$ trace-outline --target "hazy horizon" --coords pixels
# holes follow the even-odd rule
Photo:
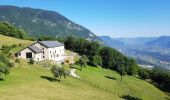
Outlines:
[[[78,0],[73,1],[63,0],[62,1],[58,0],[54,1],[43,0],[0,0],[0,5],[10,5],[22,7],[28,7],[41,9],[55,11],[61,14],[67,18],[78,24],[79,24],[89,29],[98,36],[109,36],[114,38],[125,37],[148,37],[169,36],[170,34],[170,29],[169,31],[170,23],[170,1],[168,0],[144,0],[140,1],[134,0],[121,0],[123,1],[117,0],[88,0],[84,1]]]

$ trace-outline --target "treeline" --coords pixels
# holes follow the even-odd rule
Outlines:
[[[17,28],[9,23],[7,22],[0,22],[0,34],[13,37],[21,39],[30,39],[30,36],[22,29]]]
[[[138,67],[135,61],[135,60],[128,58],[125,56],[121,54],[121,53],[114,49],[109,47],[105,47],[98,43],[99,42],[84,40],[86,39],[71,37],[69,37],[64,40],[65,48],[72,51],[79,53],[81,55],[86,55],[89,60],[88,64],[90,64],[96,66],[101,66],[101,67],[117,71],[119,73],[122,75],[128,74],[129,75],[133,75],[137,74],[138,70]]]
[[[170,92],[170,71],[169,71],[165,69],[163,69],[159,67],[155,67],[151,69],[145,68],[140,68],[139,72],[138,70],[138,74],[142,79],[146,80],[147,79],[151,80],[152,83],[155,84],[155,85],[163,90]]]

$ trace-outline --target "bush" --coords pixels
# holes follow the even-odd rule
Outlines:
[[[3,63],[8,66],[9,64],[9,60],[4,54],[0,54],[0,62]]]
[[[31,58],[29,63],[33,65],[35,62],[32,58]]]
[[[10,62],[9,65],[9,67],[14,67],[15,65],[15,63],[14,62]]]
[[[20,59],[16,58],[15,61],[16,63],[20,63]]]

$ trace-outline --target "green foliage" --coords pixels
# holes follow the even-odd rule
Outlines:
[[[1,62],[0,63],[0,76],[2,76],[4,74],[8,74],[9,72],[9,67],[5,64]]]
[[[82,55],[82,56],[77,63],[80,64],[81,68],[82,71],[82,68],[87,66],[87,62],[89,61],[86,55]]]
[[[17,45],[15,44],[11,44],[13,45],[2,45],[2,49],[1,47],[2,52],[1,53],[6,55],[10,58],[12,55],[10,52],[10,50],[17,47]]]
[[[6,21],[6,20],[11,23],[15,23],[14,25],[18,27],[22,27],[25,31],[29,33],[30,35],[38,37],[43,34],[43,35],[57,37],[62,37],[73,36],[81,38],[88,38],[92,40],[96,40],[101,41],[97,36],[84,27],[73,22],[61,15],[56,12],[43,10],[37,9],[32,9],[30,8],[28,9],[16,7],[15,8],[8,6],[9,7],[4,6],[0,6],[1,8],[0,15],[1,15],[5,16],[5,20],[3,17],[0,17],[0,21]],[[21,33],[23,33],[25,33],[20,30],[19,30],[20,34],[22,35],[19,35],[15,37],[23,38],[25,37]],[[15,33],[14,35],[15,36]]]
[[[5,55],[1,53],[0,56],[0,62],[6,64],[4,65],[9,65],[9,60]]]
[[[64,41],[66,49],[68,49],[75,52],[79,53],[81,55],[86,55],[89,60],[88,63],[89,64],[97,66],[101,66],[101,64],[103,68],[109,68],[109,69],[118,71],[118,68],[120,64],[124,66],[125,72],[129,75],[133,75],[137,74],[138,70],[138,67],[135,61],[136,60],[130,59],[126,57],[116,50],[112,48],[108,47],[102,47],[98,42],[85,40],[86,39],[80,39],[73,37],[69,37]]]
[[[4,54],[0,54],[0,77],[4,74],[5,75],[9,73],[9,69],[10,65],[9,60]]]
[[[60,82],[62,75],[65,79],[68,74],[66,70],[64,68],[57,65],[55,67],[54,65],[51,69],[52,75],[53,73],[54,78],[58,78]]]
[[[16,58],[15,61],[16,63],[20,63],[20,59]]]
[[[21,39],[28,39],[28,35],[24,30],[20,29],[17,28],[9,23],[5,22],[0,22],[0,34],[13,37]]]
[[[149,79],[150,77],[150,70],[146,68],[140,68],[140,71],[139,69],[138,74],[140,78],[146,80],[144,79]]]
[[[99,55],[95,55],[94,57],[93,55],[92,64],[94,64],[96,66],[102,66],[102,59]]]
[[[162,89],[170,92],[170,86],[169,88],[170,84],[170,72],[166,70],[161,69],[158,67],[154,67],[151,72],[150,77],[153,83],[154,83],[159,87]]]
[[[35,63],[34,59],[31,58],[29,62],[29,64],[33,64],[32,65]]]
[[[125,74],[126,76],[126,73],[125,68],[123,64],[121,64],[120,66],[119,64],[117,71],[120,75],[121,77],[121,81],[122,79],[122,78]]]

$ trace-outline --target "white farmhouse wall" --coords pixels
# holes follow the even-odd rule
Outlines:
[[[26,53],[28,52],[32,52],[32,58],[36,61],[50,60],[59,61],[63,61],[65,58],[65,50],[64,46],[50,48],[44,47],[46,46],[39,44],[41,43],[36,42],[38,43],[33,44],[33,46],[37,46],[38,48],[42,50],[42,52],[40,53],[35,53],[28,48],[25,49],[19,52],[18,55],[20,52],[20,56],[17,57],[22,58],[26,59]]]
[[[43,59],[42,58],[42,54],[41,53],[37,53],[33,55],[35,56],[32,58],[36,61],[42,61]]]
[[[48,48],[47,48],[39,43],[36,43],[32,45],[35,46],[36,46],[42,50],[41,57],[42,60],[48,60],[49,59]],[[43,52],[44,52],[44,53],[43,54]]]
[[[18,58],[28,59],[26,57],[26,53],[32,53],[32,56],[33,60],[38,61],[42,61],[44,59],[41,59],[41,53],[36,53],[36,54],[29,49],[30,48],[25,48],[25,49],[18,53]]]
[[[48,48],[49,58],[49,60],[53,60],[58,61],[64,60],[65,56],[65,50],[64,46],[59,46],[61,47]]]
[[[26,53],[28,52],[32,52],[29,48],[25,48],[25,49],[18,53],[18,58],[22,58],[26,59]],[[32,56],[34,56],[34,53],[32,53]]]

